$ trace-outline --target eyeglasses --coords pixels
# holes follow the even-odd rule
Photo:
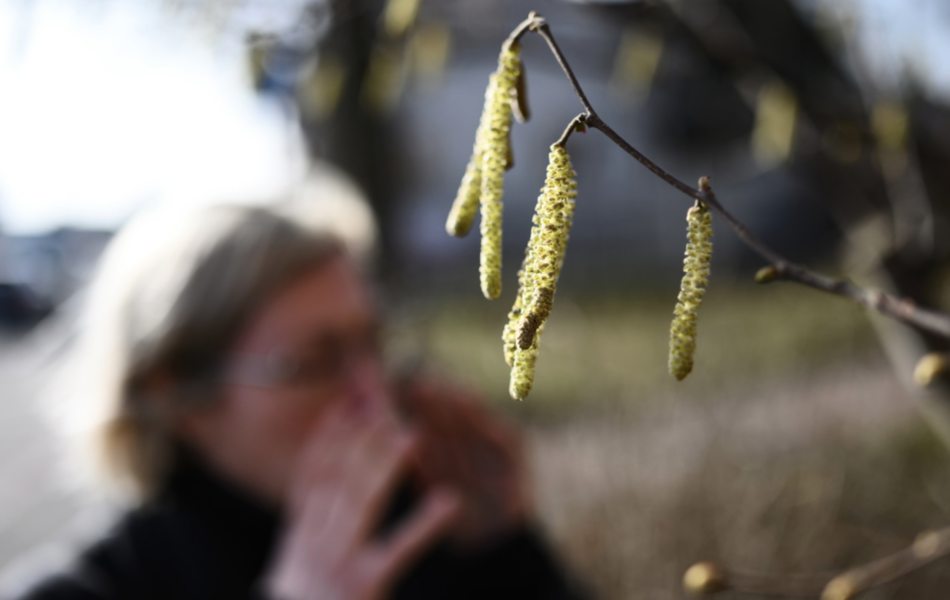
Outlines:
[[[353,339],[332,338],[322,343],[319,351],[309,350],[273,349],[264,353],[238,353],[232,354],[221,374],[220,381],[224,383],[274,389],[321,390],[344,384],[356,366],[365,364],[369,361],[381,361],[382,353],[378,332],[374,331],[366,335]]]

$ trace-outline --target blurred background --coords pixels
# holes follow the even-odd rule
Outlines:
[[[688,183],[709,175],[722,202],[775,249],[797,262],[942,309],[950,308],[950,8],[939,0],[692,0],[589,2],[506,0],[0,0],[0,580],[2,598],[100,531],[112,510],[63,472],[55,429],[57,407],[44,388],[75,335],[77,306],[104,244],[132,213],[159,206],[225,202],[261,203],[293,194],[371,236],[362,211],[327,205],[327,196],[346,195],[376,216],[378,272],[389,309],[393,362],[432,365],[472,386],[524,427],[532,456],[540,520],[573,567],[601,598],[680,599],[680,577],[689,564],[706,559],[764,572],[834,572],[903,548],[922,530],[950,525],[950,394],[940,388],[924,393],[910,386],[911,367],[925,351],[946,349],[946,342],[888,323],[847,302],[788,284],[756,287],[751,276],[762,263],[721,225],[717,229],[710,291],[702,310],[696,369],[683,384],[666,374],[668,329],[681,271],[688,201],[594,131],[572,137],[570,147],[579,182],[578,209],[556,303],[542,346],[534,391],[525,402],[510,401],[500,339],[550,146],[581,107],[542,39],[529,35],[522,42],[533,120],[512,130],[515,166],[505,177],[504,296],[490,303],[478,293],[476,234],[460,240],[446,235],[443,223],[468,159],[488,77],[505,36],[533,9],[545,16],[599,115],[637,148]],[[950,586],[950,564],[943,561],[869,594],[868,598],[937,598]]]

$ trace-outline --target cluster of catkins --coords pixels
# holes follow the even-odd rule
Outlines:
[[[502,191],[504,171],[512,166],[510,130],[513,115],[521,122],[528,117],[523,71],[517,41],[503,46],[497,69],[491,76],[472,155],[446,223],[447,232],[456,236],[466,235],[471,228],[479,207],[481,211],[480,282],[485,298],[496,299],[501,292]],[[565,148],[555,144],[551,149],[546,181],[539,197],[523,268],[519,273],[519,290],[503,334],[505,359],[511,368],[510,394],[518,400],[526,397],[532,385],[540,335],[544,322],[550,313],[557,281],[561,268],[574,209],[576,192],[575,175]]]
[[[501,292],[502,198],[504,171],[513,166],[510,138],[512,116],[523,122],[528,116],[523,71],[517,42],[507,42],[503,47],[496,70],[491,76],[472,154],[446,224],[447,231],[454,236],[465,236],[473,225],[477,212],[481,209],[480,283],[483,294],[489,299],[498,298]],[[574,214],[576,191],[575,173],[563,143],[551,146],[545,183],[538,200],[524,263],[519,275],[519,289],[502,336],[505,360],[511,368],[510,393],[513,398],[524,399],[531,390],[541,334],[550,313]],[[671,329],[669,368],[674,377],[681,380],[691,371],[696,337],[696,315],[707,285],[711,252],[711,216],[705,206],[698,202],[687,214],[688,234],[684,275]],[[708,179],[700,182],[701,189],[708,188]]]
[[[524,121],[527,117],[524,101],[523,71],[519,55],[520,47],[517,42],[505,44],[499,58],[498,68],[491,76],[485,97],[485,104],[477,131],[473,152],[446,223],[447,232],[455,236],[465,236],[471,228],[477,212],[481,207],[481,225],[480,279],[483,295],[489,299],[499,298],[501,291],[502,214],[503,173],[513,164],[510,141],[512,114]]]

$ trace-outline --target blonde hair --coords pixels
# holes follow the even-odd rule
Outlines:
[[[330,233],[310,227],[270,209],[233,206],[220,206],[188,211],[151,214],[134,220],[118,234],[106,251],[89,292],[77,351],[81,396],[75,404],[80,429],[93,452],[93,461],[108,480],[144,499],[159,489],[176,461],[176,440],[169,421],[173,412],[214,402],[219,369],[226,352],[250,315],[267,297],[302,273],[346,251],[344,243]],[[156,376],[171,383],[156,402]]]

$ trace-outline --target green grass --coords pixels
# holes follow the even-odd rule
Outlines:
[[[790,284],[710,289],[700,312],[698,348],[693,372],[684,382],[676,382],[667,372],[668,333],[676,291],[671,289],[667,295],[621,295],[580,298],[559,294],[542,340],[534,389],[522,405],[507,408],[531,414],[558,414],[618,401],[631,402],[666,391],[680,390],[700,394],[712,388],[722,388],[739,379],[761,379],[809,369],[878,350],[863,309],[845,301]],[[428,353],[443,370],[505,406],[512,404],[507,395],[509,372],[502,355],[500,337],[508,308],[504,300],[494,301],[449,301],[431,309],[425,327]]]

